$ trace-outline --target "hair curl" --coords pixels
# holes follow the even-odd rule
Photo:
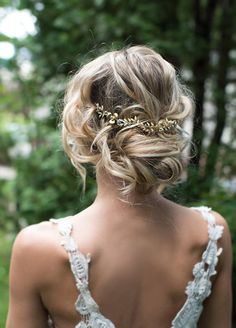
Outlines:
[[[85,187],[86,170],[82,164],[90,163],[96,166],[97,172],[105,172],[111,176],[117,177],[123,181],[122,194],[127,194],[135,190],[139,190],[145,193],[158,186],[175,182],[180,176],[183,169],[182,152],[189,140],[179,130],[175,134],[161,133],[155,136],[146,135],[136,129],[118,129],[97,118],[96,111],[96,104],[102,105],[104,109],[112,113],[118,112],[119,116],[126,117],[135,115],[141,120],[148,120],[157,121],[165,118],[178,120],[181,125],[189,115],[193,107],[191,98],[186,90],[178,81],[175,70],[171,64],[162,58],[160,54],[145,46],[135,46],[125,49],[106,53],[85,65],[76,73],[69,83],[65,97],[65,105],[62,117],[62,133],[64,149],[81,176]]]

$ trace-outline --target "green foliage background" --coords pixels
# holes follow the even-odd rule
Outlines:
[[[235,47],[236,43],[235,28],[236,3],[231,0],[198,0],[194,1],[182,0],[170,1],[162,0],[130,1],[118,0],[70,0],[66,1],[54,0],[41,1],[23,0],[13,3],[4,0],[2,7],[8,10],[29,10],[35,18],[36,33],[23,39],[19,39],[0,34],[0,41],[8,41],[15,46],[15,55],[8,60],[0,59],[0,164],[12,168],[16,174],[11,181],[0,177],[0,202],[1,256],[0,269],[1,287],[0,326],[4,326],[7,307],[7,282],[10,248],[13,235],[27,224],[33,224],[52,217],[60,217],[77,212],[88,206],[94,199],[96,192],[93,169],[88,168],[87,188],[85,195],[81,196],[80,179],[62,151],[59,128],[60,114],[65,85],[70,75],[84,63],[105,51],[135,44],[145,44],[152,47],[175,65],[179,75],[196,96],[196,113],[194,119],[193,139],[198,148],[197,156],[190,163],[187,180],[165,191],[166,196],[178,202],[188,205],[208,205],[226,217],[232,233],[234,260],[234,271],[236,267],[236,186],[231,182],[231,188],[224,188],[222,181],[233,182],[236,176],[235,153],[236,91],[234,86],[236,66]],[[22,74],[22,67],[26,62],[31,62],[32,68],[29,74]],[[50,114],[42,118],[37,115],[38,109],[46,108]],[[230,131],[227,143],[222,137],[225,130]],[[30,152],[25,154],[20,148],[28,144]],[[214,111],[209,115],[207,105],[210,101]],[[214,129],[212,134],[205,124],[213,123]],[[234,295],[236,293],[236,276],[233,280]],[[236,313],[234,308],[234,321]]]

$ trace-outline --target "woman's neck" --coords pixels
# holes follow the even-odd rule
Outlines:
[[[152,205],[156,205],[157,201],[161,198],[160,194],[154,189],[150,192],[146,194],[136,191],[132,192],[126,196],[122,196],[120,189],[121,189],[122,185],[119,179],[110,176],[104,173],[96,175],[97,185],[97,196],[94,202],[99,202],[110,203],[114,204],[119,205],[123,208],[126,207],[138,207],[140,208],[145,207],[149,207]]]

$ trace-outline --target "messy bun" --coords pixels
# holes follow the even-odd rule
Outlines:
[[[183,133],[181,126],[191,111],[192,103],[184,88],[177,80],[175,70],[171,64],[166,61],[157,53],[148,47],[140,46],[134,46],[124,50],[108,52],[85,65],[74,76],[69,84],[65,98],[65,105],[63,113],[62,132],[64,148],[74,165],[78,170],[85,184],[86,171],[82,163],[90,163],[96,166],[97,172],[105,172],[110,176],[118,178],[122,183],[122,193],[127,194],[135,190],[139,190],[145,193],[158,186],[175,182],[180,176],[183,168],[182,157],[182,152],[188,141]],[[120,117],[124,118],[137,116],[140,121],[148,121],[157,122],[165,118],[178,121],[178,128],[174,133],[162,132],[154,134],[147,134],[135,128],[119,128],[99,118],[96,114],[96,104],[102,105],[104,110],[113,113],[118,113]]]

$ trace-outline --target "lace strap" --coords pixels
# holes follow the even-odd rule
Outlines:
[[[96,303],[91,294],[89,288],[89,265],[91,258],[89,253],[85,256],[79,249],[71,235],[73,227],[72,222],[66,222],[59,220],[51,219],[50,222],[58,224],[59,233],[63,237],[61,243],[64,248],[68,254],[69,258],[70,265],[76,282],[76,286],[80,293],[75,303],[75,308],[77,312],[81,315],[82,321],[75,327],[82,328],[100,327],[109,328],[116,328],[110,320],[105,318],[100,312],[98,304]]]
[[[84,317],[94,312],[98,312],[99,309],[97,304],[93,299],[88,289],[89,270],[88,266],[91,260],[90,254],[85,255],[79,251],[79,249],[75,241],[71,235],[73,227],[72,222],[66,222],[59,220],[51,219],[50,222],[58,224],[58,228],[59,232],[62,237],[62,240],[60,244],[64,247],[65,251],[68,253],[71,270],[75,278],[76,286],[80,293],[76,302],[75,305],[76,310]]]
[[[205,269],[205,274],[209,278],[217,273],[215,269],[216,266],[218,262],[218,257],[222,252],[223,248],[218,248],[217,242],[222,236],[224,228],[222,225],[217,225],[216,223],[215,216],[211,212],[211,208],[205,206],[201,206],[201,207],[192,208],[200,211],[203,217],[208,223],[208,233],[209,241],[205,251],[203,252],[202,257],[202,261],[196,264],[193,271],[194,276],[199,275],[195,272],[198,271],[198,268]],[[203,271],[200,272],[203,274]]]
[[[193,327],[196,327],[196,322],[197,322],[200,316],[203,309],[203,302],[211,293],[212,283],[210,277],[217,274],[216,268],[218,261],[218,257],[222,252],[222,248],[218,248],[217,244],[217,240],[222,236],[224,227],[216,224],[215,216],[211,212],[211,208],[210,208],[204,206],[192,208],[201,212],[203,217],[208,223],[208,231],[209,241],[205,250],[203,253],[200,261],[194,265],[193,272],[193,280],[188,283],[185,291],[187,298],[185,303],[172,322],[172,328],[186,327],[188,325],[192,323],[195,324]]]

